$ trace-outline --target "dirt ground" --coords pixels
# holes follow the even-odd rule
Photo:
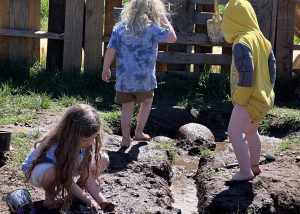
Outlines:
[[[296,161],[296,157],[300,155],[299,147],[279,153],[275,155],[276,160],[271,162],[264,157],[261,158],[263,172],[252,181],[243,183],[233,186],[226,186],[225,181],[238,169],[234,167],[227,170],[228,165],[236,162],[231,145],[226,142],[218,143],[213,157],[200,160],[198,172],[186,175],[190,178],[194,178],[197,184],[198,208],[198,213],[294,213],[300,213],[299,174],[300,163]],[[118,205],[116,212],[120,214],[161,213],[177,213],[192,214],[184,209],[175,208],[174,201],[170,186],[174,171],[170,163],[168,153],[156,148],[157,142],[133,142],[132,146],[125,152],[119,152],[120,136],[105,133],[105,143],[107,152],[111,160],[108,170],[99,178],[100,186],[105,196]],[[13,166],[11,160],[19,151],[12,147],[5,155],[7,159],[4,164],[0,165],[0,195],[3,196],[14,190],[22,188],[28,189],[38,209],[42,209],[40,205],[44,197],[44,192],[23,182],[24,178],[22,173],[18,167]],[[36,120],[31,124],[17,124],[4,127],[16,133],[20,129],[24,129],[29,132],[39,131],[42,135],[50,129],[60,118],[59,114],[48,112],[39,112]],[[270,154],[281,140],[267,137],[263,141],[263,153]],[[169,118],[177,118],[184,122],[191,115],[178,117],[178,109],[174,109],[174,115],[159,123],[180,126]],[[89,208],[77,205],[68,213],[89,213]],[[0,200],[0,213],[9,213],[8,207],[4,201]],[[59,213],[56,211],[44,210],[38,213]],[[179,151],[177,155],[183,155]]]
[[[199,213],[210,213],[214,214],[231,213],[276,213],[283,214],[294,213],[292,214],[300,213],[299,177],[300,163],[296,158],[300,155],[300,146],[279,153],[271,156],[275,157],[275,161],[261,157],[261,164],[262,173],[252,181],[227,186],[225,183],[238,169],[236,167],[228,168],[225,166],[229,166],[236,162],[231,145],[228,143],[223,143],[218,145],[213,157],[206,160],[202,160],[203,164],[199,164],[200,170],[198,171],[197,182],[199,190],[203,195],[199,195]],[[281,140],[274,138],[264,138],[263,144],[263,153],[268,154]]]
[[[119,149],[121,138],[120,136],[106,134],[104,138],[107,152],[111,161],[107,172],[102,175],[99,180],[102,191],[107,198],[117,204],[117,208],[116,213],[180,213],[180,211],[172,206],[173,200],[169,186],[172,175],[171,165],[165,152],[156,148],[154,142],[133,142],[132,146],[125,152],[120,152]],[[0,195],[4,196],[11,191],[22,188],[29,190],[32,199],[38,207],[40,213],[59,213],[54,210],[49,211],[39,206],[44,198],[44,193],[39,189],[24,183],[24,177],[21,171],[18,167],[14,167],[11,162],[12,157],[18,152],[12,147],[10,151],[5,153],[6,160],[0,169]],[[16,132],[21,128],[29,132],[38,129],[42,133],[47,132],[52,125],[54,125],[60,116],[52,113],[43,112],[35,123],[24,126],[19,124],[4,127],[0,127]],[[81,206],[75,206],[71,213],[89,213],[89,209]],[[0,213],[9,213],[9,209],[5,201],[0,200]]]

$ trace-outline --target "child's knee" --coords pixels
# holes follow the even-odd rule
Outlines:
[[[100,165],[105,169],[103,170],[107,169],[110,162],[108,154],[104,152],[101,152],[100,157],[101,157],[100,160]]]
[[[97,178],[98,177],[108,168],[109,164],[110,163],[108,154],[104,152],[102,152],[99,154],[99,158],[97,166],[96,164],[93,160],[92,164],[92,168],[93,176]]]
[[[54,164],[48,163],[43,163],[39,164],[32,170],[30,178],[30,181],[33,186],[39,187],[43,187],[47,186],[52,185],[56,178],[55,168]]]

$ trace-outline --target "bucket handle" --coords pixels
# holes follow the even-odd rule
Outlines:
[[[214,0],[214,14],[212,18],[214,21],[215,22],[220,22],[222,20],[222,16],[221,18],[218,8],[218,0]]]

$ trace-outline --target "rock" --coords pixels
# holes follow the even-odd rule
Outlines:
[[[227,164],[225,167],[225,168],[230,169],[236,167],[240,166],[239,165],[238,163],[229,163],[231,164]]]
[[[265,157],[267,159],[264,161],[268,162],[271,162],[276,160],[275,156],[268,154],[262,154],[261,156]]]
[[[297,163],[298,162],[300,161],[300,156],[297,156],[296,159]]]
[[[175,140],[168,137],[162,136],[157,136],[151,139],[156,142],[166,142],[171,143],[175,141]]]
[[[184,125],[179,128],[179,138],[181,139],[185,139],[193,143],[197,142],[195,143],[202,145],[207,144],[205,143],[215,142],[215,138],[212,132],[207,127],[200,124],[194,123],[190,123]]]

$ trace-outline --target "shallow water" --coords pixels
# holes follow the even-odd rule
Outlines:
[[[172,184],[170,188],[174,199],[173,207],[177,208],[181,210],[182,214],[198,214],[198,207],[197,209],[198,204],[197,191],[196,185],[193,177],[196,173],[198,168],[199,158],[196,157],[183,155],[184,156],[177,156],[173,167],[174,175],[172,182]]]

